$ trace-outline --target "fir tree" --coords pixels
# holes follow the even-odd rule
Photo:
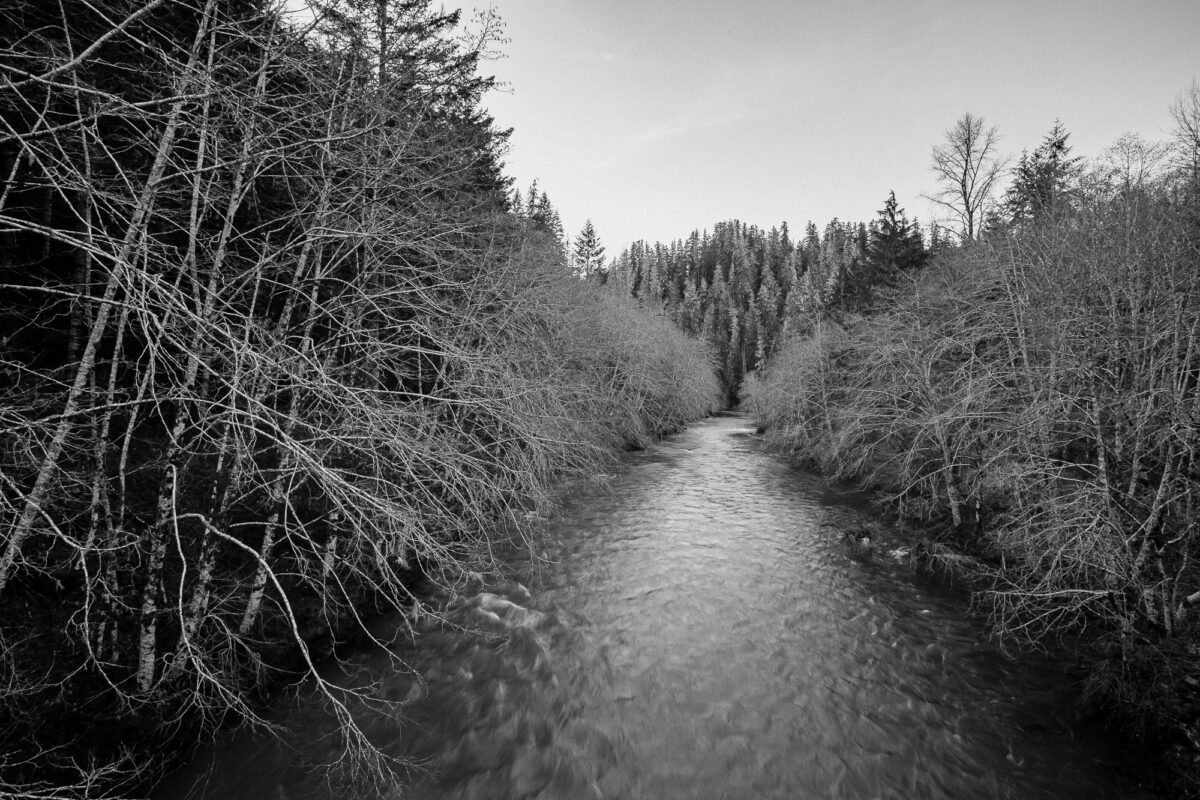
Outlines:
[[[607,275],[604,264],[604,255],[605,249],[601,243],[592,222],[589,217],[574,243],[573,258],[573,268],[577,275],[586,280],[592,280],[603,283]]]
[[[879,218],[872,223],[866,248],[867,277],[868,287],[893,284],[897,273],[921,266],[927,256],[919,229],[907,220],[903,209],[898,206],[894,192],[890,192],[883,209],[879,211]]]
[[[1014,169],[1013,182],[1005,196],[1004,207],[1008,220],[1015,225],[1028,224],[1053,211],[1068,199],[1082,171],[1082,158],[1070,156],[1071,147],[1067,142],[1070,135],[1060,121],[1056,120],[1053,126],[1032,154],[1023,153]]]
[[[534,178],[522,203],[519,197],[515,198],[512,204],[526,234],[533,239],[541,238],[552,248],[557,258],[565,264],[567,257],[567,253],[564,230],[559,214],[544,190],[539,190],[538,180]]]

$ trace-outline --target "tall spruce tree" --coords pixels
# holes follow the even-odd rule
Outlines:
[[[1008,221],[1015,225],[1029,224],[1052,212],[1063,203],[1067,202],[1082,171],[1082,158],[1070,156],[1071,147],[1067,142],[1069,135],[1061,121],[1057,120],[1032,154],[1023,153],[1013,171],[1013,182],[1005,195],[1004,208]]]
[[[545,191],[540,189],[538,179],[533,179],[523,201],[518,194],[510,204],[527,236],[543,239],[553,252],[558,260],[565,264],[568,256],[564,230],[559,213],[552,203]]]
[[[592,222],[589,218],[575,240],[572,256],[573,268],[577,275],[586,280],[592,280],[603,283],[607,275],[604,263],[604,257],[605,249],[601,243]]]
[[[927,256],[920,232],[916,225],[908,221],[903,208],[899,207],[893,191],[889,193],[883,209],[878,212],[879,218],[871,224],[866,247],[867,279],[867,292],[873,287],[891,285],[900,272],[921,266]]]

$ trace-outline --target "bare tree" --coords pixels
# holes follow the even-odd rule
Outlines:
[[[967,112],[945,133],[945,142],[933,148],[931,168],[942,187],[935,193],[926,198],[950,211],[961,221],[963,241],[973,240],[976,236],[997,180],[1004,169],[1007,160],[997,155],[998,134],[995,127],[985,128],[983,117]]]
[[[1116,188],[1126,191],[1145,187],[1160,175],[1163,162],[1169,156],[1170,148],[1168,143],[1147,140],[1135,133],[1125,133],[1101,153],[1100,164],[1100,178],[1114,183]]]
[[[1189,87],[1179,94],[1172,105],[1170,111],[1175,124],[1174,132],[1176,151],[1175,157],[1177,165],[1185,178],[1196,186],[1200,186],[1200,82],[1193,80]]]

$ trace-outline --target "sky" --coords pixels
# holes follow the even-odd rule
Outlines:
[[[848,221],[873,220],[891,190],[911,219],[941,217],[922,195],[937,191],[929,166],[931,150],[964,112],[970,111],[998,129],[1002,154],[1032,150],[1058,118],[1070,133],[1075,155],[1094,157],[1126,132],[1161,141],[1171,134],[1170,104],[1200,73],[1200,0],[549,0],[492,0],[505,25],[504,57],[483,66],[507,85],[484,100],[500,128],[513,128],[506,170],[524,190],[535,177],[558,211],[572,241],[589,217],[611,257],[637,239],[667,242],[732,218],[767,229],[786,221],[795,234],[810,220],[822,227],[834,217]]]

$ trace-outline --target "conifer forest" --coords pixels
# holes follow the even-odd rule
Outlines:
[[[1200,88],[1180,92],[1169,141],[1125,137],[1095,157],[1076,156],[1062,124],[1009,164],[997,154],[984,119],[966,113],[931,147],[947,220],[920,224],[882,186],[876,218],[793,228],[708,220],[684,238],[607,251],[590,219],[578,237],[565,232],[545,185],[517,186],[505,170],[506,132],[484,110],[489,61],[503,51],[502,24],[493,11],[468,16],[427,0],[323,0],[300,22],[268,0],[9,0],[0,7],[0,797],[45,798],[140,797],[194,745],[238,724],[264,724],[263,704],[282,687],[309,681],[341,722],[346,758],[368,766],[380,757],[352,714],[353,699],[318,666],[345,641],[368,642],[373,617],[414,614],[422,578],[449,584],[489,570],[497,546],[537,539],[540,515],[568,485],[614,467],[622,453],[725,408],[748,412],[770,445],[826,475],[870,486],[893,517],[915,530],[919,568],[968,587],[996,637],[1016,650],[1075,636],[1088,666],[1085,697],[1137,732],[1186,775],[1200,746],[1200,152]]]

